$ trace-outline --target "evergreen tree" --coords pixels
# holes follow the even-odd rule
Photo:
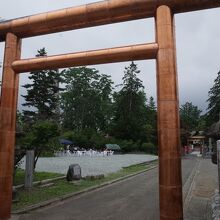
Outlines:
[[[139,140],[143,140],[146,136],[145,130],[146,120],[146,96],[143,90],[144,87],[141,80],[137,76],[140,72],[137,67],[137,65],[132,62],[129,66],[125,68],[123,80],[122,88],[119,92],[115,92],[114,97],[114,110],[113,127],[112,132],[115,137],[123,139],[131,139],[135,141]]]
[[[155,124],[156,118],[156,105],[153,97],[151,96],[148,103],[147,104],[148,115],[149,114],[150,114],[152,115],[153,116],[148,118],[151,119],[151,124]]]
[[[157,112],[155,102],[153,97],[150,97],[149,102],[147,104],[147,117],[146,129],[147,142],[157,144]]]
[[[210,125],[218,121],[219,121],[220,109],[220,70],[217,74],[217,78],[214,80],[214,84],[212,88],[209,90],[208,95],[209,97],[207,101],[208,102],[207,123],[209,125]]]
[[[63,125],[65,128],[74,130],[80,132],[86,129],[91,129],[97,131],[107,132],[109,123],[111,116],[111,109],[110,111],[111,103],[112,81],[109,76],[103,74],[99,74],[98,70],[92,68],[80,67],[78,68],[71,68],[66,71],[64,75],[66,82],[66,91],[62,93],[62,98],[61,105],[63,112]]]
[[[191,102],[187,102],[183,105],[181,105],[180,110],[181,127],[187,130],[188,131],[197,130],[200,120],[200,115],[202,111],[198,109],[198,107],[193,105]]]
[[[22,105],[30,108],[23,111],[26,121],[32,121],[50,119],[57,119],[59,112],[59,91],[61,90],[59,87],[59,83],[62,82],[62,77],[58,70],[43,70],[37,71],[30,72],[30,76],[28,77],[32,82],[22,86],[27,89],[27,95],[23,95],[26,101]],[[38,51],[36,57],[40,57],[47,56],[47,53],[44,47]]]

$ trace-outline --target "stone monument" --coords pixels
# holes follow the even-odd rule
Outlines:
[[[79,164],[72,164],[68,167],[70,168],[68,169],[66,177],[67,181],[80,180],[82,178],[81,173],[81,166],[80,168]]]

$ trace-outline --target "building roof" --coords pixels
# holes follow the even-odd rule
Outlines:
[[[206,137],[202,135],[195,135],[197,136],[192,136],[187,139],[205,139]]]

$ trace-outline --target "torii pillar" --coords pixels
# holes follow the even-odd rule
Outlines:
[[[0,159],[1,163],[0,170],[0,192],[4,192],[4,194],[0,196],[0,219],[9,219],[10,217],[11,206],[12,196],[12,186],[13,176],[12,176],[14,165],[14,152],[15,138],[16,122],[17,100],[18,96],[19,74],[16,74],[12,68],[12,62],[20,58],[21,46],[21,40],[15,35],[11,33],[6,34],[5,49],[3,70],[3,75],[1,95],[0,112],[0,138]]]
[[[158,114],[158,129],[159,151],[159,180],[160,202],[160,220],[179,220],[183,219],[182,192],[181,167],[180,141],[179,128],[180,128],[179,121],[179,111],[178,88],[177,78],[176,57],[174,21],[174,17],[169,7],[162,5],[157,8],[156,15],[156,36],[159,49],[157,56],[157,92]],[[169,201],[166,199],[169,198]]]

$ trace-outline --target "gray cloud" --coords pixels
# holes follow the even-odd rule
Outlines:
[[[177,51],[178,71],[179,85],[180,103],[182,104],[187,101],[191,101],[205,111],[207,104],[206,102],[208,91],[212,85],[217,73],[220,68],[220,27],[219,23],[220,19],[220,9],[208,10],[176,15],[176,27]],[[25,39],[23,41],[22,58],[34,57],[39,48],[46,47],[49,55],[79,51],[112,47],[126,45],[149,42],[153,42],[155,38],[154,33],[154,19],[143,19],[141,20],[128,22],[78,30]],[[95,2],[95,0],[61,0],[37,0],[39,1],[22,0],[16,1],[8,0],[1,3],[0,14],[2,18],[9,19],[63,8]],[[140,78],[144,81],[144,85],[148,96],[153,95],[156,99],[156,80],[155,61],[138,61],[138,66],[141,71]],[[120,83],[123,75],[124,67],[130,62],[125,63],[109,64],[94,66],[102,72],[111,75],[116,84]],[[27,74],[22,74],[20,82],[21,85],[27,83]],[[2,59],[4,44],[0,43],[0,59]],[[25,93],[21,87],[20,93]],[[22,102],[21,98],[18,105]]]

